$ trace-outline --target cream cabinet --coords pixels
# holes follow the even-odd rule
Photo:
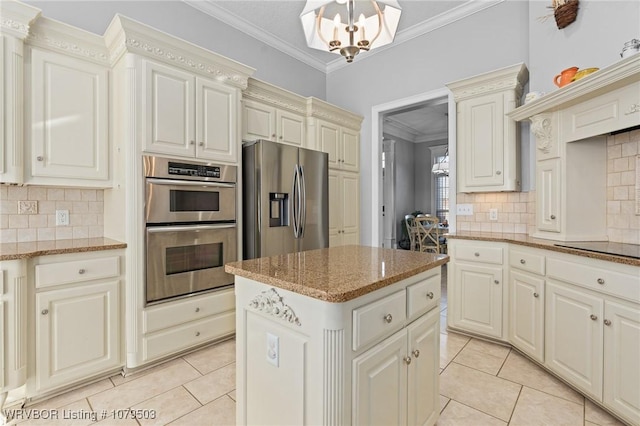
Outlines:
[[[457,170],[458,192],[481,192],[514,191],[520,190],[520,151],[519,131],[515,121],[505,115],[517,107],[524,87],[528,80],[528,71],[524,64],[515,65],[452,83],[447,85],[453,93],[457,104],[457,141],[458,163]]]
[[[539,161],[536,166],[536,186],[537,190],[536,215],[536,221],[537,229],[549,232],[562,232],[561,219],[561,181],[560,177],[561,171],[561,163],[559,158]]]
[[[425,425],[434,424],[438,417],[439,409],[439,353],[434,351],[439,345],[439,311],[433,308],[429,313],[353,360],[354,370],[353,376],[354,390],[353,424]],[[387,390],[398,389],[391,396]]]
[[[145,152],[234,163],[237,162],[239,142],[237,128],[239,91],[232,87],[200,77],[186,71],[146,59],[140,58],[140,66],[144,81],[140,101],[143,107],[143,127],[142,148]]]
[[[503,339],[503,313],[504,309],[503,286],[503,257],[505,256],[506,246],[499,244],[483,242],[462,243],[458,240],[449,240],[449,251],[451,258],[448,287],[450,299],[454,301],[448,307],[448,325],[452,328],[488,336],[499,339]]]
[[[301,147],[305,146],[306,133],[305,116],[274,107],[267,104],[249,100],[244,100],[242,110],[242,118],[243,140],[253,140],[264,139]]]
[[[64,54],[31,46],[28,51],[29,98],[27,136],[30,142],[27,162],[30,166],[30,172],[25,180],[29,183],[46,184],[75,184],[79,186],[109,186],[109,68],[105,65],[99,64]]]
[[[32,393],[40,394],[117,369],[123,365],[121,334],[123,310],[121,306],[122,279],[120,270],[121,252],[106,254],[82,254],[49,256],[38,258],[35,262],[35,303],[33,317],[35,324],[35,370]]]
[[[359,202],[360,180],[359,175],[355,173],[341,172],[333,170],[329,170],[329,247],[344,245],[359,244]]]
[[[329,167],[335,169],[355,172],[359,171],[359,132],[321,120],[319,119],[315,125],[317,134],[316,138],[318,145],[318,149],[328,154]]]

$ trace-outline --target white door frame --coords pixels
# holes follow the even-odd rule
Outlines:
[[[448,98],[448,137],[450,168],[450,174],[449,205],[450,209],[449,232],[456,232],[456,152],[456,105],[452,92],[447,88],[440,89],[420,94],[378,105],[372,107],[372,128],[371,133],[373,142],[372,147],[372,197],[371,212],[373,212],[371,235],[371,244],[375,247],[381,247],[383,234],[382,225],[382,184],[381,159],[383,132],[383,123],[381,119],[382,114],[415,104],[446,97]]]

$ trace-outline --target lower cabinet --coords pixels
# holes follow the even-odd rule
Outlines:
[[[537,361],[544,362],[544,317],[545,283],[544,278],[523,272],[511,270],[510,274],[509,289],[510,299],[509,322],[509,339],[510,343]]]
[[[439,351],[435,350],[439,347],[439,310],[433,309],[430,313],[422,317],[354,360],[354,390],[353,424],[373,424],[418,425],[435,424],[439,411]],[[397,393],[390,394],[388,389],[398,389]]]

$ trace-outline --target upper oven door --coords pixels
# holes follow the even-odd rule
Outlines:
[[[146,178],[146,195],[145,220],[147,224],[160,223],[172,223],[210,221],[236,221],[236,185],[227,183],[168,180],[152,178]]]

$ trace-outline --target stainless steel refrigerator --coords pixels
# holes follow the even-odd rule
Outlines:
[[[243,172],[243,258],[248,259],[329,247],[328,219],[329,213],[328,202],[328,154],[321,152],[282,144],[265,140],[244,143],[242,152]]]

